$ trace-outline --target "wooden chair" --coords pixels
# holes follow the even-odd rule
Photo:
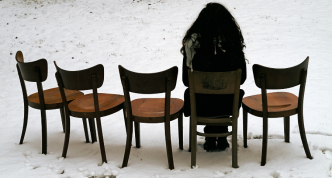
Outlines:
[[[24,119],[22,132],[20,142],[22,145],[26,131],[28,120],[28,106],[41,110],[42,139],[42,153],[47,155],[47,131],[46,110],[56,109],[60,109],[61,116],[64,132],[64,121],[65,123],[64,110],[62,100],[60,94],[59,88],[54,88],[43,90],[42,82],[46,81],[48,74],[48,67],[46,59],[42,59],[32,62],[24,62],[23,54],[20,50],[16,53],[17,69],[21,85],[23,95],[24,107]],[[81,91],[69,90],[65,89],[65,94],[68,102],[69,102],[80,96],[84,95]],[[35,82],[37,83],[38,92],[32,94],[28,96],[26,88],[24,81]]]
[[[243,104],[243,124],[244,146],[247,149],[247,113],[260,117],[263,117],[263,134],[261,164],[263,167],[266,163],[267,146],[268,132],[268,118],[284,117],[284,126],[285,142],[289,142],[289,120],[291,115],[298,114],[298,121],[300,133],[303,145],[307,158],[312,159],[306,138],[303,119],[303,104],[305,87],[309,57],[308,57],[300,64],[291,68],[279,69],[269,68],[257,64],[253,65],[253,70],[255,82],[257,87],[261,88],[261,94],[245,97],[242,102]],[[266,89],[284,89],[296,86],[300,85],[299,97],[287,92],[281,92],[267,93]]]
[[[169,169],[174,169],[172,150],[171,145],[170,126],[170,122],[178,117],[179,146],[183,150],[183,110],[182,110],[184,102],[180,99],[175,98],[171,98],[171,91],[175,89],[177,79],[178,69],[177,67],[173,67],[167,70],[161,72],[148,74],[140,73],[136,73],[128,70],[119,65],[119,71],[124,92],[127,111],[127,138],[125,152],[122,167],[126,167],[127,166],[130,153],[133,127],[133,122],[135,122],[135,127],[136,147],[140,148],[140,136],[139,123],[165,123],[165,132],[166,146]],[[142,98],[131,101],[129,92],[144,94],[152,94],[165,92],[165,98]]]
[[[235,71],[225,72],[209,72],[191,71],[189,68],[188,73],[190,94],[191,116],[190,123],[191,165],[192,168],[196,166],[196,155],[197,135],[208,137],[227,137],[228,135],[232,135],[232,168],[238,168],[237,157],[237,125],[238,113],[239,97],[241,77],[241,68]],[[212,117],[196,116],[196,100],[195,93],[206,94],[234,94],[233,103],[233,109],[231,117],[227,116],[218,116]],[[227,133],[202,133],[197,131],[197,125],[225,126],[232,126],[232,131]]]
[[[63,102],[66,109],[65,111],[66,117],[66,127],[64,143],[62,157],[66,158],[68,148],[70,132],[70,116],[81,118],[90,118],[90,122],[94,123],[93,118],[96,118],[97,128],[100,148],[102,160],[103,163],[107,163],[103,137],[102,130],[101,122],[100,118],[114,113],[122,109],[123,109],[124,102],[125,100],[123,95],[112,94],[98,93],[96,88],[100,88],[103,84],[104,80],[104,67],[100,64],[90,68],[84,70],[76,71],[67,71],[60,68],[54,63],[57,69],[56,76],[60,91]],[[64,93],[64,88],[75,90],[88,90],[92,89],[93,93],[82,96],[69,103],[66,101],[66,97]],[[96,141],[96,137],[95,135],[92,142]]]

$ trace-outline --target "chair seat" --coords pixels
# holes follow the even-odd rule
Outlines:
[[[164,114],[165,106],[165,98],[140,98],[142,99],[137,99],[132,101],[131,103],[132,109],[132,114],[134,117],[135,121],[137,121],[147,123],[158,123],[165,122],[165,112]],[[171,98],[170,101],[170,119],[173,120],[177,118],[178,117],[178,113],[182,108],[184,104],[184,101],[180,99],[176,98]]]
[[[94,101],[93,94],[88,94],[80,97],[69,103],[68,107],[70,111],[70,115],[75,117],[84,118],[95,118],[96,116],[94,105]],[[111,94],[98,93],[99,108],[100,112],[100,117],[102,117],[116,112],[122,109],[125,99],[123,95]]]
[[[298,103],[298,97],[295,95],[291,93],[285,92],[276,92],[274,93],[267,93],[268,111],[268,117],[272,118],[273,117],[283,117],[287,115],[292,115],[297,113]],[[263,115],[262,97],[260,93],[259,95],[254,95],[243,98],[242,102],[243,104],[243,108],[250,113],[261,118]]]
[[[56,109],[62,107],[62,100],[60,92],[58,87],[49,89],[43,91],[44,95],[45,105],[46,108],[44,109]],[[38,92],[36,93],[34,93],[28,96],[28,101],[30,106],[36,109],[40,109],[40,104]],[[79,97],[85,95],[81,92],[76,90],[72,90],[64,89],[67,100],[67,101],[71,101]]]

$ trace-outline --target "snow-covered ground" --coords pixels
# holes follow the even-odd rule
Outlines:
[[[189,118],[184,118],[184,150],[178,150],[177,121],[171,123],[175,170],[168,170],[163,124],[141,124],[141,149],[132,148],[128,167],[121,169],[126,139],[122,112],[102,118],[103,131],[108,164],[101,165],[101,159],[98,142],[93,144],[85,143],[81,119],[73,118],[69,148],[67,158],[61,158],[64,136],[61,125],[60,112],[56,110],[47,111],[48,139],[48,155],[41,154],[41,135],[40,112],[29,107],[29,121],[24,144],[18,145],[23,122],[23,105],[22,94],[16,69],[15,52],[21,49],[27,62],[43,58],[47,59],[49,66],[49,75],[47,81],[43,83],[45,89],[56,86],[54,60],[62,68],[70,70],[78,70],[101,64],[105,66],[105,82],[100,92],[123,94],[117,66],[121,65],[133,71],[142,72],[156,72],[175,66],[182,67],[181,42],[185,32],[209,0],[115,0],[111,1],[55,0],[0,0],[0,91],[0,130],[1,140],[0,163],[0,177],[146,177],[150,178],[187,177],[229,177],[258,178],[313,177],[320,178],[332,176],[332,120],[329,114],[331,97],[330,87],[332,44],[332,2],[328,0],[307,1],[293,0],[218,1],[227,7],[237,20],[242,30],[247,47],[245,51],[246,57],[250,62],[247,66],[247,80],[242,87],[246,92],[246,97],[261,92],[255,85],[251,69],[253,64],[258,64],[280,68],[293,66],[301,62],[309,55],[310,59],[304,105],[304,116],[308,142],[314,159],[310,160],[306,158],[298,131],[296,115],[291,117],[291,143],[284,143],[283,138],[283,118],[270,119],[267,161],[266,166],[260,167],[262,123],[262,119],[249,115],[249,133],[248,148],[243,148],[242,129],[242,111],[239,118],[238,159],[240,168],[234,170],[231,166],[231,150],[220,152],[207,153],[201,147],[205,139],[198,136],[197,169],[190,169],[190,154],[188,150]],[[182,71],[180,70],[176,89],[172,93],[172,97],[183,98],[184,86],[181,79]],[[29,95],[37,91],[36,84],[26,83]],[[287,90],[298,95],[298,86]],[[164,95],[149,95],[148,97],[161,97]],[[133,99],[142,95],[131,95]]]

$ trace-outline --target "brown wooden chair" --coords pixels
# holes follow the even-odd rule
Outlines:
[[[103,84],[104,80],[104,67],[100,64],[90,68],[84,70],[76,71],[67,71],[60,68],[54,63],[57,69],[56,76],[64,106],[66,108],[65,112],[66,116],[66,127],[64,143],[62,157],[66,158],[68,148],[70,132],[70,116],[81,118],[90,118],[89,121],[94,124],[93,118],[96,118],[97,128],[100,148],[102,160],[103,163],[107,163],[107,161],[104,144],[101,122],[100,118],[114,113],[122,109],[123,109],[124,102],[125,100],[123,95],[112,94],[98,93],[96,88],[100,88]],[[64,93],[64,88],[75,90],[88,90],[92,89],[93,93],[82,96],[69,103],[66,100],[66,96]],[[96,137],[94,135],[93,142],[96,141]]]
[[[42,153],[47,155],[47,129],[46,114],[46,110],[56,109],[60,109],[61,116],[64,132],[64,121],[65,123],[64,110],[62,100],[60,94],[59,88],[54,88],[43,90],[42,82],[46,81],[48,74],[48,67],[46,59],[42,59],[32,62],[24,62],[23,54],[20,50],[16,53],[17,69],[22,89],[24,105],[24,119],[22,132],[20,142],[22,145],[26,131],[28,119],[28,106],[37,109],[41,110],[42,139]],[[24,81],[35,82],[37,83],[38,92],[27,96],[27,92],[26,87]],[[69,90],[65,89],[65,93],[68,102],[69,102],[80,96],[84,95],[81,91]],[[84,128],[86,133],[86,126],[85,128]]]
[[[119,65],[119,71],[124,92],[127,111],[127,138],[125,152],[122,167],[126,167],[127,166],[130,153],[133,127],[133,122],[135,122],[135,127],[136,147],[140,148],[140,136],[139,123],[165,123],[165,138],[169,169],[174,169],[172,150],[171,145],[170,126],[170,122],[178,117],[179,146],[183,150],[183,110],[182,110],[184,102],[180,99],[175,98],[171,98],[171,91],[175,89],[177,79],[178,69],[177,67],[173,67],[167,70],[161,72],[148,74],[142,73],[136,73],[128,70]],[[165,98],[142,98],[131,101],[129,92],[144,94],[152,94],[165,92]]]
[[[243,124],[244,146],[247,149],[247,113],[260,117],[263,117],[263,132],[261,166],[266,164],[268,129],[268,118],[284,117],[284,126],[285,142],[289,142],[289,120],[291,115],[298,114],[298,121],[300,133],[303,145],[307,158],[312,159],[306,138],[303,119],[303,103],[309,57],[308,57],[300,64],[291,68],[279,69],[269,68],[257,64],[253,65],[253,70],[255,82],[257,87],[261,88],[261,94],[245,97],[242,102],[243,104]],[[281,92],[267,93],[267,89],[284,89],[293,87],[299,85],[300,85],[299,97],[287,92]]]
[[[188,72],[190,95],[191,115],[190,119],[190,123],[191,165],[192,168],[196,166],[196,155],[197,135],[208,137],[227,137],[228,135],[232,135],[232,168],[238,168],[237,149],[237,125],[238,113],[239,97],[241,77],[241,68],[235,71],[225,72],[209,72],[191,71],[189,68]],[[233,103],[233,110],[231,116],[218,116],[212,117],[196,116],[196,100],[195,93],[206,94],[234,94]],[[197,125],[226,126],[232,126],[232,131],[227,133],[202,133],[197,131]]]

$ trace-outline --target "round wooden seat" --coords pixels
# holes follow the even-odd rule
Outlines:
[[[94,105],[94,101],[93,94],[88,94],[80,97],[68,104],[69,111],[71,116],[82,118],[95,118],[96,116]],[[111,94],[98,93],[98,100],[99,104],[100,116],[101,117],[114,113],[122,109],[125,99],[123,95]]]
[[[297,113],[298,103],[298,97],[295,95],[291,93],[285,92],[276,92],[274,93],[267,93],[268,111],[268,116],[269,118],[278,117],[282,117],[286,114],[292,115]],[[261,117],[263,116],[262,97],[260,93],[259,95],[254,95],[243,98],[242,102],[243,104],[243,108],[250,113],[256,116]]]
[[[45,109],[57,109],[63,106],[62,101],[61,95],[58,87],[49,89],[43,91],[44,95],[45,105]],[[40,109],[40,104],[38,92],[36,93],[34,93],[28,96],[28,101],[30,106],[36,109]],[[65,93],[67,100],[67,101],[71,101],[79,97],[85,95],[81,92],[76,90],[72,90],[64,89]]]
[[[164,112],[165,108],[165,98],[140,98],[142,99],[137,99],[132,101],[131,103],[132,107],[132,113],[135,119],[135,121],[137,121],[145,123],[160,123],[165,122],[165,116]],[[184,104],[184,101],[180,99],[176,98],[171,98],[170,101],[170,120],[174,120],[178,117],[178,113],[182,108]]]

